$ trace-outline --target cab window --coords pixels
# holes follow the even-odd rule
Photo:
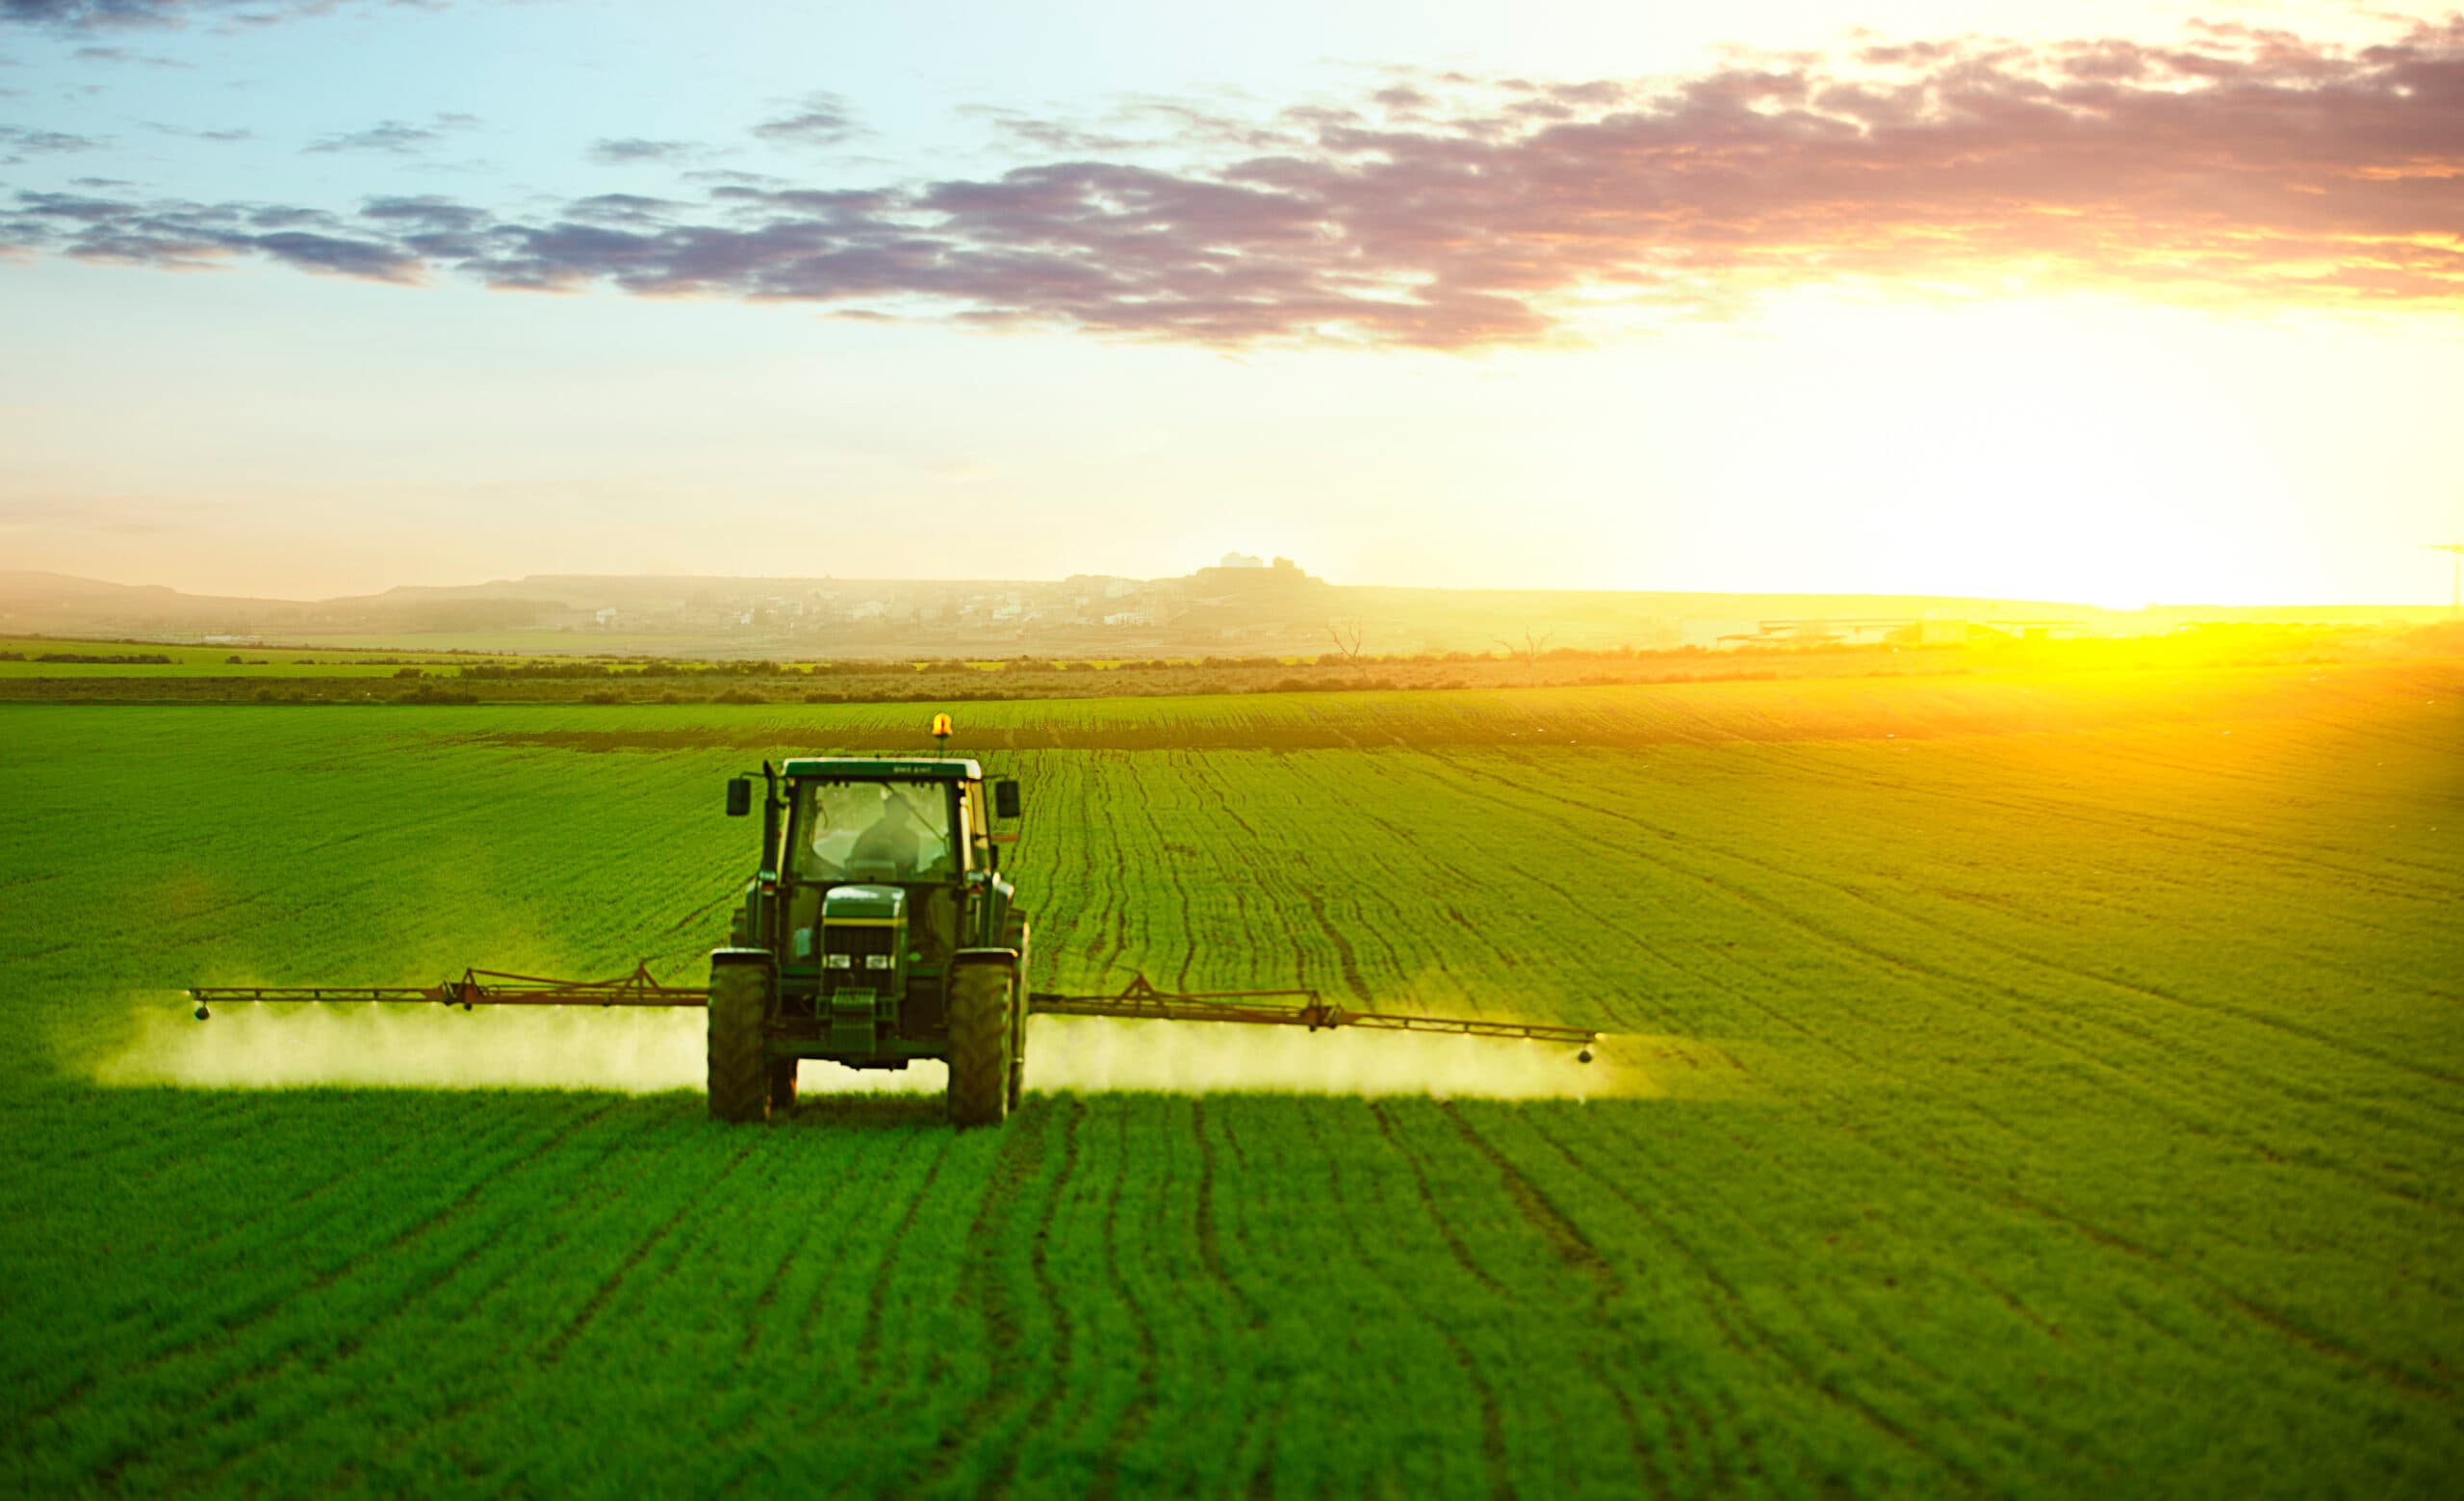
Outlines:
[[[795,877],[807,881],[912,881],[944,878],[958,870],[958,841],[953,836],[954,789],[948,783],[819,782],[804,783],[797,794],[791,837]]]

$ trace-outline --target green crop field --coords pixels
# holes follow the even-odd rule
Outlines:
[[[1457,1496],[1851,1494],[2426,1496],[2451,1492],[2464,1457],[2464,665],[2415,663],[1443,692],[954,704],[964,749],[1027,786],[1014,869],[1036,919],[1038,987],[1315,985],[1348,1005],[1587,1021],[1619,1033],[1593,1069],[1527,1044],[1409,1048],[1416,1039],[1034,1026],[1026,1109],[999,1131],[951,1132],[929,1095],[847,1092],[808,1066],[803,1104],[768,1128],[717,1126],[689,1089],[699,1016],[261,1013],[185,1021],[182,983],[434,981],[464,967],[695,978],[752,859],[746,825],[720,817],[721,781],[769,754],[920,743],[922,707],[0,707],[0,1020],[14,1066],[0,1086],[0,1485],[14,1492]],[[1322,1078],[1284,1045],[1345,1060]]]

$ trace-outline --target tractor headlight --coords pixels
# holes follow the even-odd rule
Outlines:
[[[866,967],[872,970],[890,970],[894,964],[894,956],[887,954],[872,954],[865,957]]]
[[[826,968],[840,970],[853,969],[853,957],[845,953],[833,952],[825,954],[823,962]]]

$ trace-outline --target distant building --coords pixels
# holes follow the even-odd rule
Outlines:
[[[1219,566],[1224,568],[1255,569],[1267,567],[1265,560],[1253,555],[1245,555],[1235,552],[1228,552],[1221,559]]]

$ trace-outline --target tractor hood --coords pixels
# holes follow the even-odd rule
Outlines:
[[[822,918],[825,922],[884,922],[896,920],[904,917],[908,894],[900,888],[870,885],[843,885],[830,889],[822,900]]]

